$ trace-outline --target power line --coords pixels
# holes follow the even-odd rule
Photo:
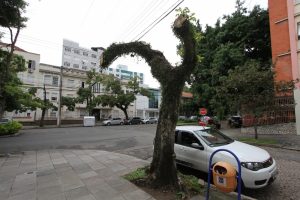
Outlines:
[[[177,8],[180,4],[184,2],[184,0],[180,0],[178,1],[174,4],[160,16],[155,20],[147,27],[140,33],[133,38],[132,41],[134,41],[136,37],[137,38],[140,34],[141,35],[138,39],[135,40],[137,41],[138,41],[154,28],[154,27],[164,19]],[[177,4],[173,9],[172,7],[176,4]],[[171,8],[172,8],[168,13],[167,11]],[[149,28],[150,27],[152,28]]]
[[[160,6],[163,1],[155,1],[154,4],[150,4],[152,5],[148,7],[148,8],[147,10],[147,5],[144,10],[146,10],[146,13],[142,12],[141,12],[139,16],[137,16],[137,20],[138,19],[135,24],[135,25],[128,29],[130,30],[125,34],[124,39],[125,39],[139,27],[143,22],[144,21],[145,21],[148,16],[150,16],[157,7]],[[129,27],[131,26],[130,24]],[[150,5],[149,3],[148,5]]]

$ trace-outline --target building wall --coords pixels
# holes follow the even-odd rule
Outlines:
[[[102,55],[103,51],[103,50],[99,49],[95,50],[84,48],[79,46],[79,43],[72,41],[64,39],[63,41],[62,62],[62,66],[69,68],[79,69],[82,70],[86,70],[88,71],[92,69],[96,69],[98,72],[99,70],[101,53]]]
[[[271,37],[272,55],[272,59],[276,73],[275,81],[285,80],[288,81],[293,79],[292,73],[291,60],[289,25],[288,20],[287,0],[280,0],[272,1],[274,0],[269,0],[269,13],[270,27]]]

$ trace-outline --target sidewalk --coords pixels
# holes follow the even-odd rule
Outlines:
[[[47,151],[30,151],[19,154],[11,155],[8,157],[0,157],[0,200],[96,200],[154,200],[154,198],[128,181],[122,178],[121,176],[139,167],[145,166],[149,162],[126,155],[97,150],[51,150]]]

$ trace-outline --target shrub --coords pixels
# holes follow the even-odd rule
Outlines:
[[[19,122],[15,121],[10,121],[12,122],[9,122],[5,124],[0,124],[0,135],[11,135],[17,133],[22,127],[22,126]]]

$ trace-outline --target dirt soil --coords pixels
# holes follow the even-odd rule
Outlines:
[[[138,180],[140,181],[135,181],[133,182],[135,185],[149,194],[157,200],[183,200],[190,199],[192,196],[197,195],[196,193],[192,191],[188,191],[188,195],[183,197],[182,196],[183,193],[179,193],[176,191],[172,189],[164,188],[154,188],[150,185],[145,182],[146,181]]]

